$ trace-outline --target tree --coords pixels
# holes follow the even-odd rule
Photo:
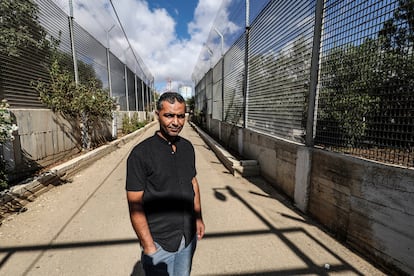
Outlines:
[[[376,95],[376,85],[378,78],[376,71],[379,59],[377,42],[373,40],[367,40],[362,45],[358,46],[351,45],[332,49],[322,60],[321,71],[323,78],[319,94],[319,103],[318,116],[317,135],[322,136],[325,134],[335,135],[335,142],[345,146],[355,146],[366,133],[367,127],[367,119],[378,107],[379,98]]]
[[[12,119],[9,110],[8,111],[9,106],[6,100],[2,100],[0,103],[0,150],[1,148],[0,155],[0,191],[8,187],[6,169],[6,165],[4,161],[2,149],[2,145],[6,142],[14,139],[13,132],[19,128],[12,122]]]
[[[321,67],[322,82],[321,84],[318,114],[317,139],[326,134],[341,139],[344,146],[355,146],[369,140],[369,144],[408,148],[413,139],[413,127],[414,123],[412,106],[414,101],[414,55],[414,0],[401,0],[399,4],[391,18],[387,20],[376,38],[366,39],[361,45],[343,45],[333,49],[324,57]]]
[[[195,106],[195,99],[193,95],[192,97],[191,97],[186,100],[186,104],[189,110],[193,111]]]
[[[73,118],[78,121],[82,131],[82,145],[83,149],[89,149],[91,145],[90,136],[90,127],[93,122],[112,118],[112,111],[115,107],[115,101],[108,96],[108,92],[99,87],[95,81],[91,80],[87,83],[76,84],[68,70],[63,70],[56,59],[52,64],[49,71],[50,77],[50,82],[37,81],[35,89],[39,92],[41,100],[44,103],[55,112],[60,112]]]
[[[384,132],[384,137],[388,137],[387,133],[393,133],[393,138],[381,139],[380,143],[395,147],[408,148],[413,147],[414,133],[414,113],[413,109],[414,97],[414,24],[414,0],[400,0],[397,7],[394,12],[393,17],[386,21],[383,28],[379,33],[379,42],[381,49],[381,59],[378,66],[379,80],[380,103],[381,113],[378,113],[375,118],[376,123],[382,123],[382,128]]]

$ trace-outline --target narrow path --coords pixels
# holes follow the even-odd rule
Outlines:
[[[206,236],[198,245],[193,266],[193,275],[385,275],[323,232],[308,219],[289,207],[289,203],[260,178],[237,178],[230,174],[194,130],[187,125],[182,134],[193,142],[196,152],[198,178],[200,185],[204,218],[206,225]],[[135,144],[154,133],[159,126],[155,125],[141,135],[74,176],[71,183],[56,187],[27,205],[28,211],[8,218],[0,228],[0,275],[139,275],[138,268],[140,253],[136,237],[130,225],[125,195],[125,161],[129,152]],[[329,264],[329,269],[325,269],[325,264]]]

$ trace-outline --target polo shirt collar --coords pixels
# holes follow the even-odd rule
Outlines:
[[[169,141],[167,140],[163,137],[159,135],[159,131],[160,133],[159,129],[158,131],[156,131],[154,135],[157,136],[159,141],[165,144],[169,145],[173,144],[177,144],[179,142],[180,138],[180,136],[175,136],[177,137],[173,140],[175,141]]]

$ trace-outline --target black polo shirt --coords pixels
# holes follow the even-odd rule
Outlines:
[[[155,135],[143,141],[133,148],[129,156],[127,162],[127,168],[126,187],[127,191],[144,191],[143,200],[143,204],[150,231],[154,240],[158,243],[166,250],[172,252],[177,251],[183,235],[186,241],[187,246],[194,237],[196,231],[194,205],[194,192],[192,184],[192,180],[196,175],[194,148],[190,142],[182,137],[178,137],[174,143],[177,151],[173,152],[171,143],[156,134]]]

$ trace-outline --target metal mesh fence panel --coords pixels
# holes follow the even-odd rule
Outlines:
[[[150,92],[149,88],[146,84],[146,86],[144,86],[144,90],[143,90],[145,94],[145,104],[146,102],[145,108],[147,111],[151,110],[152,103],[151,102],[153,99],[154,95],[151,93]]]
[[[245,49],[245,37],[241,36],[239,40],[230,48],[224,57],[224,105],[224,116],[223,121],[237,125],[242,126],[244,121],[243,115],[244,113],[243,106],[243,93],[245,62],[244,63]]]
[[[108,89],[107,51],[105,47],[75,22],[74,23],[74,34],[75,50],[76,54],[79,78],[79,82],[86,84],[91,81],[96,81],[98,86],[99,87]]]
[[[210,69],[220,58],[220,34],[224,34],[224,73],[223,99],[224,113],[223,121],[244,126],[253,130],[297,142],[304,142],[306,128],[314,129],[313,141],[316,146],[335,151],[343,152],[371,159],[410,167],[414,167],[414,72],[413,0],[352,1],[326,0],[323,4],[323,14],[318,76],[316,94],[316,113],[314,125],[308,126],[308,101],[311,82],[311,62],[314,39],[315,1],[264,1],[258,6],[251,0],[252,5],[257,8],[249,31],[242,35],[242,29],[238,29],[240,37],[237,41],[223,28],[216,27],[225,19],[233,19],[234,26],[240,26],[241,18],[234,15],[236,11],[241,15],[244,11],[240,0],[223,7],[227,14],[217,18],[192,75],[207,82],[207,95],[209,95],[209,83],[214,84]],[[248,67],[248,80],[244,83],[242,39],[247,39]],[[243,89],[246,85],[246,110],[243,109]],[[214,93],[212,102],[217,102],[221,93]],[[237,120],[243,111],[247,121]]]
[[[119,105],[121,110],[127,110],[126,94],[125,73],[125,66],[117,57],[112,54],[110,54],[111,74],[112,91],[112,95],[115,99],[115,100]]]
[[[211,70],[206,74],[205,78],[206,104],[207,110],[206,110],[208,115],[212,115],[213,111],[213,71]]]
[[[231,1],[223,1],[218,13],[213,23],[213,26],[210,32],[193,71],[192,77],[195,83],[201,80],[206,72],[217,63],[222,56],[244,33],[246,26],[246,0],[235,0]],[[264,7],[270,0],[256,0],[250,1],[249,10],[249,19],[247,23],[250,24],[257,17]]]
[[[17,107],[21,108],[28,107],[44,107],[39,100],[39,95],[33,86],[32,82],[40,79],[48,81],[49,75],[47,70],[50,53],[53,46],[49,41],[52,36],[56,39],[61,39],[61,50],[68,50],[67,43],[70,45],[69,35],[67,30],[68,22],[67,17],[59,17],[64,14],[54,4],[43,1],[39,3],[28,1],[23,12],[21,2],[8,1],[4,3],[4,14],[1,15],[2,20],[1,33],[5,41],[2,40],[0,56],[0,97],[7,100],[12,107]],[[59,15],[53,24],[50,23],[52,19],[47,16],[49,10],[55,12]],[[20,30],[20,35],[26,36],[26,39],[19,36],[16,30]],[[21,29],[16,26],[23,26]],[[67,31],[59,31],[62,29]],[[50,35],[46,34],[50,31]]]
[[[136,74],[144,83],[145,89],[150,93],[153,77],[139,56],[135,54],[125,35],[114,18],[107,0],[85,2],[79,11],[90,13],[77,18],[81,23],[71,20],[69,2],[60,0],[45,0],[23,1],[4,0],[1,17],[2,19],[0,47],[0,98],[8,100],[12,108],[44,108],[34,87],[37,80],[49,81],[48,71],[52,61],[58,60],[60,68],[70,73],[75,80],[79,76],[79,82],[85,84],[91,81],[95,82],[99,88],[107,89],[109,93],[117,99],[122,111],[128,109],[127,103],[131,103],[132,110],[137,110],[137,105],[143,98],[137,98],[134,81],[127,86],[133,87],[133,92],[126,90],[125,78],[134,80]],[[72,25],[75,54],[72,53],[71,32]],[[127,77],[124,63],[133,75]],[[76,56],[76,66],[78,70],[76,75],[73,56]],[[147,94],[146,102],[151,102],[151,97]],[[91,20],[95,23],[92,27],[88,24]],[[16,30],[23,30],[22,34],[15,33]],[[83,27],[89,25],[89,30]],[[127,101],[126,94],[130,97]]]
[[[213,103],[212,112],[212,117],[213,119],[222,120],[222,112],[223,108],[222,95],[222,60],[220,60],[213,69],[212,71],[213,75],[212,92],[212,99]]]
[[[127,83],[128,101],[128,110],[132,111],[137,110],[136,107],[136,102],[135,83],[135,76],[133,72],[130,71],[132,70],[127,69],[126,80],[127,78]]]
[[[414,141],[414,66],[413,49],[414,41],[413,30],[414,14],[412,9],[414,1],[391,1],[325,1],[323,25],[317,122],[315,144],[330,149],[364,157],[375,160],[407,166],[414,166],[414,155],[413,151]]]
[[[69,20],[67,14],[63,11],[55,4],[51,1],[47,0],[37,0],[35,1],[39,7],[39,11],[38,13],[40,25],[46,30],[49,39],[53,39],[57,40],[58,44],[58,50],[64,53],[68,56],[70,60],[72,59],[71,42],[69,27]]]
[[[203,78],[197,85],[195,91],[195,102],[196,104],[195,109],[200,113],[205,115],[207,111],[207,98],[206,91],[205,78]]]
[[[137,107],[139,111],[143,111],[144,109],[144,92],[143,83],[141,79],[137,78],[137,94],[138,100]]]
[[[305,109],[306,97],[309,90],[310,66],[313,37],[313,31],[315,7],[313,2],[307,1],[272,1],[252,25],[249,36],[249,65],[248,70],[247,127],[271,135],[303,143],[305,124]]]

